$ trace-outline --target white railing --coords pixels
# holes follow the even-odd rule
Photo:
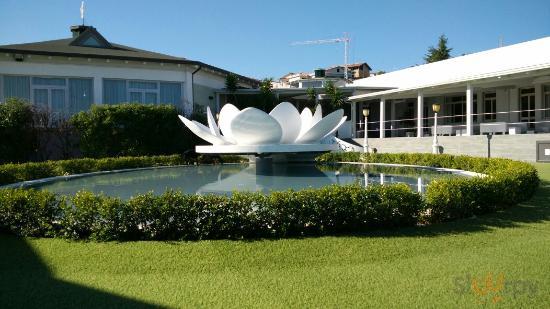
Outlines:
[[[472,127],[478,127],[482,124],[490,124],[492,122],[505,122],[509,125],[535,124],[547,124],[550,130],[550,117],[547,117],[543,114],[550,113],[550,108],[542,108],[540,109],[535,109],[487,113],[472,113],[471,116],[482,116],[482,118],[478,117],[477,123],[472,123]],[[534,112],[543,112],[542,116],[543,120],[537,120],[513,122],[496,119],[484,119],[483,116],[490,115],[508,115],[524,113],[531,113]],[[405,122],[418,122],[418,118],[409,118],[407,119],[392,119],[380,121],[368,121],[368,125],[384,123],[385,125],[384,131],[415,131],[419,129],[417,125],[406,127],[394,127],[394,124],[398,124]],[[468,115],[464,114],[458,114],[456,115],[452,115],[438,116],[438,120],[442,120],[450,118],[464,118],[464,122],[460,123],[439,124],[438,127],[451,126],[466,128],[465,119]],[[360,127],[363,126],[363,130],[355,130],[358,132],[364,132],[364,122],[361,121],[357,123]],[[429,117],[422,117],[421,120],[434,120],[434,115]],[[380,132],[379,128],[374,129],[367,129],[367,132]],[[433,127],[430,125],[428,126],[422,126],[421,129],[429,129]]]

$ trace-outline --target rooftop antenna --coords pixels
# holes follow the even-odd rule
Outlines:
[[[81,1],[80,12],[80,17],[82,21],[82,25],[84,26],[84,18],[85,6],[84,1]]]
[[[503,47],[503,37],[501,34],[499,37],[499,47]]]
[[[296,42],[291,43],[292,46],[301,45],[323,44],[332,43],[339,43],[343,42],[344,44],[344,76],[347,81],[348,79],[348,63],[349,45],[351,40],[348,36],[347,33],[344,33],[344,36],[340,38],[329,39],[315,40],[304,41]]]

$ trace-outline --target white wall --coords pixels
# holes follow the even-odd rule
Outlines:
[[[116,78],[161,81],[179,82],[184,84],[183,98],[186,109],[191,109],[194,101],[191,80],[197,85],[204,86],[200,89],[210,88],[213,96],[215,90],[225,88],[225,77],[220,74],[209,71],[203,68],[192,77],[192,72],[196,70],[195,66],[147,62],[137,62],[117,60],[95,59],[37,56],[26,57],[23,62],[15,62],[11,56],[0,55],[0,75],[58,76],[63,77],[78,77],[93,78],[94,89],[93,102],[97,104],[103,104],[102,78]],[[2,89],[0,89],[0,99],[2,99]]]

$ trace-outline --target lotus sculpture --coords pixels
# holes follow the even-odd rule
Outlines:
[[[321,105],[317,105],[314,113],[308,108],[304,108],[301,113],[290,102],[281,102],[268,114],[256,108],[251,107],[240,110],[232,104],[225,104],[219,113],[218,124],[208,106],[206,111],[208,127],[196,121],[190,120],[179,114],[180,120],[195,134],[204,140],[212,144],[211,146],[197,146],[196,151],[202,153],[254,153],[326,151],[333,150],[334,145],[320,142],[331,135],[347,120],[342,109],[337,110],[323,117]]]

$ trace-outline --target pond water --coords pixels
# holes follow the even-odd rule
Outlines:
[[[137,194],[152,192],[156,194],[161,194],[167,190],[172,189],[192,194],[230,194],[234,191],[260,191],[265,192],[291,189],[316,188],[334,184],[347,184],[374,185],[398,183],[404,183],[408,185],[414,190],[423,193],[428,184],[435,179],[446,177],[463,177],[453,173],[433,171],[429,169],[405,167],[353,164],[318,165],[312,164],[287,164],[274,164],[266,169],[257,170],[255,164],[237,164],[190,166],[148,169],[64,179],[33,186],[34,188],[43,189],[60,194],[73,194],[81,190],[86,190],[124,199],[128,199]]]

